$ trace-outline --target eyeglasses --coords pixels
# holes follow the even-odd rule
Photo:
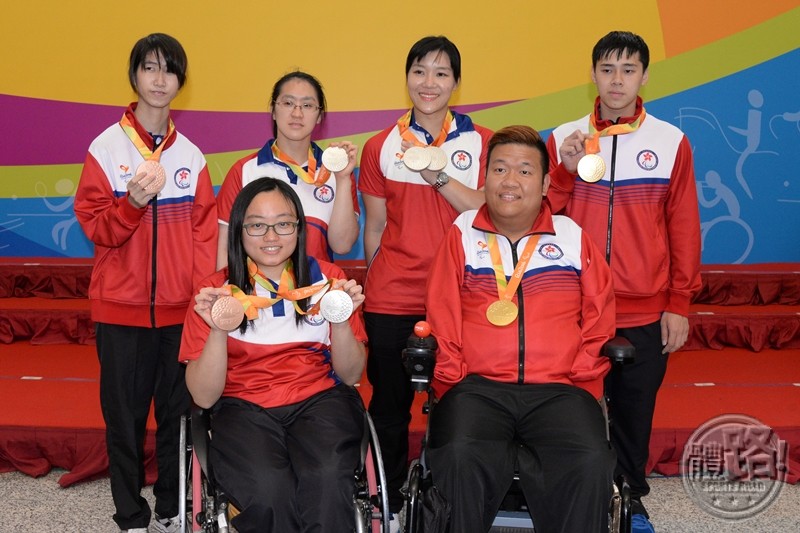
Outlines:
[[[254,237],[265,236],[271,228],[276,234],[280,236],[284,236],[294,234],[300,222],[293,222],[283,221],[273,224],[260,223],[244,224],[242,225],[248,235]]]
[[[321,110],[322,108],[314,103],[306,102],[298,104],[294,100],[290,100],[280,100],[273,103],[278,108],[283,109],[288,112],[293,112],[295,108],[300,108],[303,113],[312,113]]]

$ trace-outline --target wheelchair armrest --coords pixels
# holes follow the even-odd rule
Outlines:
[[[203,472],[209,477],[208,462],[208,451],[210,424],[210,417],[209,410],[193,405],[191,411],[191,419],[190,417],[192,442],[193,449]]]
[[[632,363],[635,359],[635,349],[628,339],[620,336],[616,336],[604,344],[602,352],[604,356],[609,358],[612,363],[627,364]]]

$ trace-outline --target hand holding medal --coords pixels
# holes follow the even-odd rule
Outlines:
[[[602,179],[606,171],[606,167],[605,162],[602,157],[598,154],[600,150],[599,143],[599,135],[597,134],[585,138],[585,150],[586,154],[579,160],[577,167],[577,173],[583,180],[589,183],[594,183]]]
[[[346,168],[348,163],[348,156],[347,152],[344,148],[336,146],[330,146],[324,150],[321,157],[323,166],[333,173],[337,173],[340,172]]]
[[[166,171],[159,161],[162,152],[175,131],[175,126],[171,119],[168,121],[166,134],[160,144],[151,150],[150,145],[141,137],[128,116],[124,114],[119,124],[127,136],[137,149],[144,159],[143,163],[139,164],[135,172],[136,176],[146,174],[142,178],[130,180],[127,187],[129,194],[129,201],[139,208],[145,207],[154,196],[160,193],[166,184]],[[141,188],[137,187],[142,182]]]
[[[323,295],[319,303],[319,309],[320,313],[324,319],[333,324],[343,323],[347,321],[355,310],[364,300],[364,296],[362,291],[362,287],[353,280],[334,280],[331,289]]]
[[[446,166],[448,161],[447,153],[440,147],[431,145],[432,146],[412,146],[405,151],[402,158],[403,162],[408,169],[417,172],[427,169],[436,172],[443,170]]]
[[[600,155],[600,137],[623,135],[636,131],[645,119],[646,113],[643,108],[640,114],[632,123],[614,123],[600,130],[596,115],[591,115],[589,121],[589,131],[588,136],[578,131],[573,134],[585,144],[585,153],[578,162],[576,172],[585,182],[594,183],[601,180],[606,172],[606,163]],[[569,136],[562,145],[561,153],[563,161],[565,151],[563,147],[572,136]],[[578,147],[575,156],[584,151],[582,147]]]
[[[330,290],[320,299],[320,313],[323,318],[329,322],[335,324],[347,321],[351,315],[354,307],[352,300],[348,294],[341,290]]]
[[[146,160],[137,167],[136,174],[146,173],[146,177],[141,180],[150,180],[148,184],[144,186],[144,190],[150,193],[159,193],[164,187],[166,183],[166,173],[164,168],[157,160]]]
[[[245,314],[244,307],[240,300],[232,296],[233,288],[229,286],[219,288],[213,287],[203,287],[195,297],[196,304],[194,308],[195,312],[201,316],[210,327],[219,329],[228,332],[237,329],[241,324]]]
[[[322,166],[329,171],[339,176],[343,175],[350,176],[355,168],[357,162],[358,146],[348,141],[333,143],[324,150],[321,158]]]
[[[211,319],[216,326],[221,330],[230,332],[235,330],[240,326],[245,315],[244,305],[235,296],[222,296],[217,299],[212,306],[211,311]]]

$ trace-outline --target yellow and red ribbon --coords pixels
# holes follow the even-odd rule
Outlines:
[[[601,130],[597,130],[597,123],[595,114],[592,114],[589,119],[589,132],[590,136],[585,140],[585,150],[587,154],[596,154],[600,152],[600,145],[599,141],[600,137],[629,134],[637,130],[645,119],[646,115],[645,109],[643,107],[640,114],[632,123],[614,124]]]
[[[331,278],[322,284],[298,288],[294,288],[295,282],[292,272],[292,260],[288,261],[281,274],[281,278],[277,290],[259,270],[255,262],[248,258],[247,262],[249,274],[252,281],[272,293],[278,294],[276,298],[262,297],[254,294],[248,295],[235,285],[225,285],[230,289],[233,296],[242,303],[248,320],[253,320],[257,318],[259,309],[269,308],[280,300],[288,300],[292,302],[296,311],[302,315],[319,313],[319,303],[314,304],[308,311],[302,310],[296,302],[313,295],[324,289],[329,289],[337,279]]]
[[[397,124],[400,134],[403,139],[412,143],[416,146],[424,147],[429,145],[422,142],[410,131],[410,127],[412,110],[410,110],[399,119],[398,118]],[[448,110],[437,138],[431,144],[431,146],[441,146],[447,139],[450,129],[454,117],[452,111]]]
[[[499,299],[511,301],[521,281],[522,277],[535,249],[541,235],[534,235],[530,236],[513,272],[510,281],[506,280],[502,259],[495,233],[487,233],[486,236],[496,280],[497,284]]]
[[[272,152],[275,157],[285,164],[298,176],[305,182],[320,187],[327,182],[332,173],[325,167],[321,167],[318,177],[316,171],[318,163],[314,155],[312,147],[309,147],[308,160],[308,172],[297,162],[290,156],[284,152],[277,146],[277,142],[272,142]]]
[[[167,132],[164,139],[154,151],[151,151],[147,143],[141,137],[126,112],[120,121],[121,127],[145,160],[153,160],[157,162],[160,160],[160,155],[168,140],[175,130],[174,124],[171,117],[168,122]]]

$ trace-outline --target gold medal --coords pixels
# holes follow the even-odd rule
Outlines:
[[[444,149],[440,148],[441,147],[431,145],[426,149],[430,155],[430,162],[427,168],[432,171],[437,172],[442,171],[447,166],[448,160],[448,156]]]
[[[245,313],[243,305],[236,297],[230,296],[222,296],[216,300],[212,306],[211,313],[212,320],[217,327],[225,331],[232,331],[237,329],[241,324]]]
[[[517,317],[518,313],[518,309],[516,305],[509,300],[502,299],[494,302],[487,308],[486,315],[489,322],[496,326],[501,327],[511,324]]]
[[[604,160],[598,154],[594,153],[592,154],[587,154],[580,159],[577,166],[578,175],[585,181],[589,183],[594,183],[600,180],[605,175],[606,167]]]
[[[330,146],[324,150],[321,157],[323,166],[332,172],[337,173],[345,169],[348,165],[349,159],[347,151],[343,148]]]
[[[406,167],[411,170],[417,172],[427,168],[431,161],[430,151],[429,153],[426,148],[418,146],[413,146],[408,149],[405,152],[402,159]]]

